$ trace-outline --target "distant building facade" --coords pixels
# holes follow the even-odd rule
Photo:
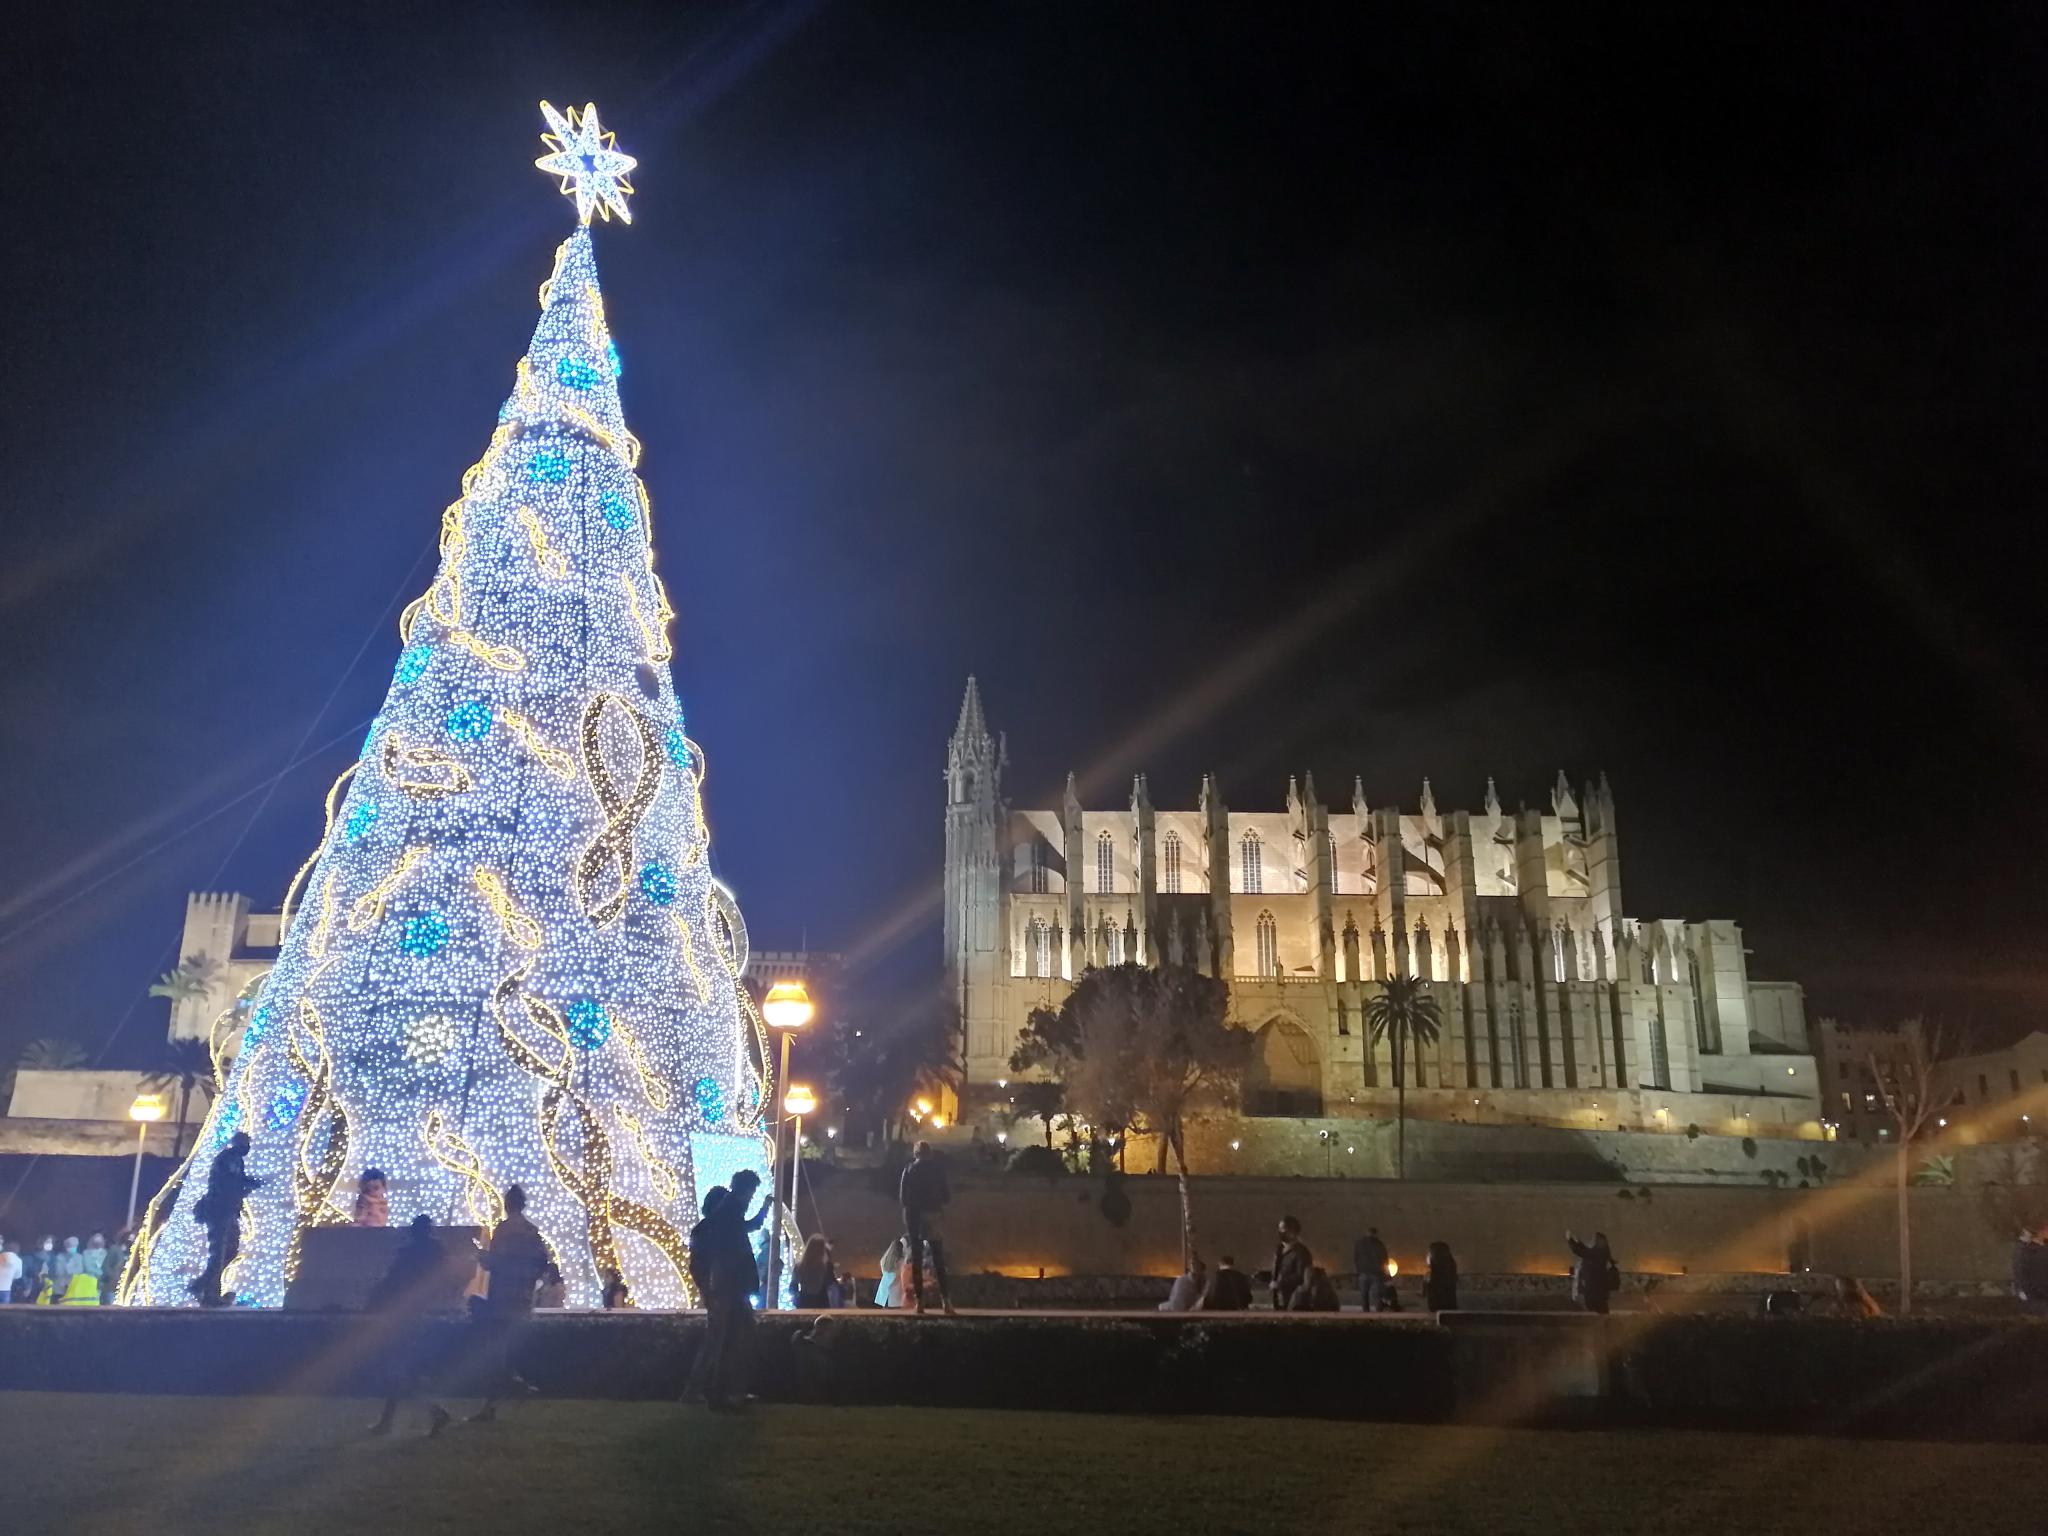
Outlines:
[[[1936,1123],[1934,1134],[1961,1144],[2013,1140],[2048,1135],[2048,1032],[2035,1031],[2008,1047],[1938,1060],[1934,1076],[1946,1124]],[[1902,1044],[1902,1031],[1896,1027],[1861,1027],[1826,1018],[1815,1029],[1823,1096],[1823,1114],[1840,1139],[1867,1142],[1893,1139],[1897,1126],[1884,1108],[1871,1062]]]
[[[1246,1115],[1309,1118],[1390,1113],[1394,1088],[1389,1046],[1370,1042],[1365,1009],[1389,976],[1414,976],[1428,984],[1441,1008],[1442,1036],[1407,1063],[1409,1113],[1437,1118],[1724,1134],[1822,1137],[1820,1088],[1799,985],[1751,978],[1735,921],[1638,918],[1625,910],[1614,798],[1605,780],[1576,789],[1560,774],[1547,811],[1504,809],[1489,780],[1479,811],[1441,809],[1426,779],[1415,807],[1370,806],[1357,780],[1348,807],[1325,806],[1311,778],[1289,784],[1280,810],[1231,810],[1207,776],[1193,808],[1156,807],[1141,774],[1126,806],[1084,808],[1071,775],[1062,807],[1017,809],[1004,800],[1005,744],[989,730],[977,686],[970,678],[946,759],[944,919],[945,964],[962,1015],[969,1096],[994,1093],[1030,1009],[1057,1004],[1091,965],[1184,963],[1230,982],[1233,1016],[1259,1036],[1243,1099]]]

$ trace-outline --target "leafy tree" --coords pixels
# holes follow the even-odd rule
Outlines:
[[[1434,1043],[1442,1030],[1439,1004],[1426,983],[1415,977],[1393,977],[1384,982],[1381,990],[1367,1005],[1366,1018],[1371,1042],[1376,1045],[1384,1038],[1391,1042],[1392,1062],[1397,1091],[1397,1177],[1405,1179],[1405,1099],[1404,1044],[1410,1047]]]
[[[1936,1080],[1948,1046],[1942,1028],[1917,1018],[1907,1021],[1866,1054],[1883,1109],[1893,1120],[1898,1132],[1895,1165],[1900,1278],[1900,1315],[1910,1315],[1912,1299],[1912,1266],[1909,1187],[1913,1146],[1938,1119],[1942,1103]]]
[[[797,1041],[801,1059],[815,1061],[830,1101],[839,1107],[845,1125],[879,1132],[884,1143],[900,1138],[908,1106],[917,1095],[956,1090],[963,1078],[962,1035],[957,1007],[949,997],[922,992],[886,1011],[885,1023],[843,1015],[824,1027],[817,1043],[818,1057],[809,1057],[810,1041]]]
[[[1156,1171],[1164,1172],[1169,1153],[1174,1161],[1181,1207],[1183,1263],[1194,1251],[1194,1229],[1186,1153],[1186,1122],[1197,1107],[1229,1108],[1236,1103],[1251,1048],[1251,1035],[1228,1021],[1228,993],[1224,983],[1183,966],[1123,965],[1089,970],[1057,1010],[1034,1009],[1012,1056],[1013,1071],[1041,1071],[1061,1088],[1067,1111],[1085,1122],[1098,1140],[1145,1133],[1158,1138]]]
[[[1034,1079],[1010,1083],[1010,1103],[1005,1113],[1011,1125],[1026,1119],[1036,1119],[1042,1124],[1045,1149],[1052,1149],[1055,1123],[1065,1111],[1065,1094],[1060,1082],[1047,1079]]]
[[[143,1078],[144,1087],[154,1092],[176,1091],[178,1098],[174,1158],[181,1158],[191,1099],[195,1090],[213,1084],[213,1064],[208,1044],[197,1039],[182,1038],[169,1041],[156,1067]]]

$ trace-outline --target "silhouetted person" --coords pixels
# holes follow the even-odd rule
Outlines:
[[[1566,1235],[1567,1246],[1575,1257],[1572,1275],[1571,1299],[1588,1312],[1603,1315],[1609,1312],[1609,1296],[1619,1287],[1620,1275],[1605,1233],[1596,1232],[1591,1244],[1581,1244],[1569,1230]]]
[[[1448,1242],[1439,1240],[1431,1242],[1427,1251],[1427,1264],[1423,1285],[1424,1311],[1438,1312],[1458,1309],[1458,1266]]]
[[[203,1272],[188,1288],[204,1307],[231,1304],[232,1296],[223,1295],[221,1288],[224,1272],[239,1254],[241,1209],[248,1195],[262,1183],[246,1173],[245,1160],[252,1142],[246,1132],[237,1132],[212,1163],[205,1193],[192,1210],[206,1232],[208,1257]]]
[[[942,1161],[926,1140],[916,1142],[911,1162],[905,1167],[898,1189],[912,1272],[912,1303],[917,1314],[926,1312],[923,1287],[924,1263],[928,1251],[943,1313],[954,1316],[945,1269],[943,1239],[939,1226],[941,1212],[950,1199],[950,1188]]]
[[[1311,1265],[1302,1285],[1293,1292],[1287,1310],[1298,1312],[1336,1312],[1340,1310],[1340,1300],[1330,1276],[1323,1267]]]
[[[2014,1245],[2011,1262],[2012,1282],[2016,1299],[2030,1312],[2048,1313],[2048,1239],[2048,1228],[2037,1230],[2022,1228]]]
[[[1354,1263],[1360,1288],[1362,1309],[1371,1312],[1382,1310],[1384,1288],[1387,1277],[1388,1251],[1376,1228],[1372,1227],[1354,1244]]]
[[[532,1390],[513,1370],[512,1359],[515,1337],[531,1316],[539,1277],[552,1259],[544,1237],[524,1214],[528,1198],[522,1186],[514,1183],[504,1191],[505,1214],[494,1229],[480,1263],[490,1276],[487,1294],[476,1316],[483,1330],[482,1347],[489,1379],[484,1403],[470,1422],[490,1422],[496,1418],[498,1400],[512,1390]]]
[[[793,1270],[792,1279],[796,1307],[803,1309],[827,1309],[833,1306],[832,1292],[836,1279],[836,1269],[831,1249],[824,1235],[819,1233],[811,1235]]]
[[[704,1216],[692,1230],[692,1272],[698,1279],[706,1313],[705,1340],[696,1377],[708,1404],[715,1412],[744,1407],[754,1315],[753,1297],[760,1285],[760,1275],[750,1236],[776,1207],[772,1196],[751,1219],[745,1211],[761,1181],[752,1170],[740,1170],[721,1201],[707,1196]]]
[[[1187,1270],[1173,1281],[1168,1298],[1160,1304],[1159,1310],[1167,1312],[1183,1312],[1196,1310],[1206,1291],[1207,1285],[1207,1266],[1198,1254],[1191,1256]]]
[[[1212,1273],[1198,1306],[1201,1311],[1236,1312],[1250,1309],[1253,1299],[1251,1282],[1235,1265],[1232,1256],[1223,1255]]]
[[[1294,1293],[1306,1283],[1314,1256],[1301,1238],[1301,1225],[1297,1217],[1285,1214],[1278,1223],[1278,1235],[1271,1281],[1273,1306],[1275,1310],[1288,1310]]]
[[[411,1316],[430,1310],[447,1294],[447,1254],[438,1240],[431,1217],[421,1213],[409,1225],[385,1275],[371,1290],[367,1307],[374,1312]],[[390,1433],[402,1402],[423,1392],[432,1367],[423,1333],[395,1322],[392,1336],[382,1344],[390,1360],[388,1393],[379,1417],[369,1428],[369,1434],[381,1436]],[[428,1437],[437,1437],[452,1419],[445,1407],[430,1396]]]

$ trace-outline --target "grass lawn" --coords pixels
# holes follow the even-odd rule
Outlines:
[[[438,1442],[419,1438],[424,1415],[413,1409],[400,1439],[365,1438],[375,1405],[361,1401],[0,1394],[0,1502],[24,1530],[53,1520],[96,1536],[225,1530],[311,1536],[457,1531],[473,1536],[602,1532],[978,1533],[1095,1530],[1130,1535],[1290,1531],[1457,1532],[1965,1530],[1976,1536],[2041,1530],[2033,1486],[2040,1448],[1770,1438],[1681,1432],[1574,1433],[1215,1418],[1172,1419],[975,1411],[769,1407],[741,1419],[658,1403],[536,1402],[513,1408],[497,1425],[456,1425]]]

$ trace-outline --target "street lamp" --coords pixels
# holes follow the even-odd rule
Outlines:
[[[802,981],[777,982],[764,997],[761,1010],[764,1020],[781,1035],[780,1065],[776,1081],[779,1086],[788,1083],[790,1044],[793,1033],[811,1022],[815,1008]],[[779,1308],[782,1224],[779,1211],[770,1211],[768,1254],[768,1292],[765,1305],[769,1309]],[[779,1202],[782,1165],[780,1118],[776,1120],[771,1159],[771,1206]]]
[[[161,1095],[143,1094],[136,1097],[130,1105],[130,1118],[138,1124],[138,1139],[132,1175],[126,1226],[132,1231],[135,1223],[142,1163],[148,1128],[165,1117],[166,1108]]]
[[[809,1086],[798,1083],[790,1083],[783,1098],[783,1111],[792,1118],[790,1204],[793,1214],[798,1204],[798,1179],[801,1173],[803,1117],[817,1108],[818,1100]]]

